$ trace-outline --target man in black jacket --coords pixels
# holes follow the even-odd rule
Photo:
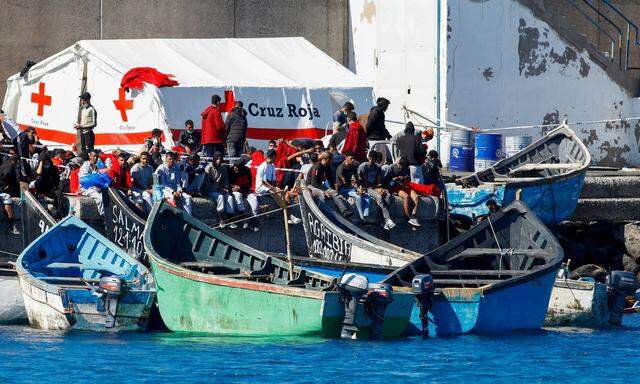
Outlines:
[[[17,164],[19,160],[19,155],[13,155],[0,166],[0,199],[7,215],[8,229],[8,233],[16,235],[21,234],[14,222],[13,205],[12,197],[19,197],[20,193],[19,178],[17,168]]]
[[[200,132],[195,130],[193,121],[189,119],[185,123],[185,130],[181,132],[178,143],[182,148],[186,148],[188,146],[194,153],[198,152],[200,147],[201,137]]]
[[[382,97],[377,99],[376,106],[371,108],[367,121],[366,129],[367,139],[370,140],[387,140],[392,137],[385,125],[385,113],[390,103],[388,99]]]
[[[227,153],[228,157],[238,157],[242,155],[243,151],[243,146],[246,140],[246,134],[248,125],[246,115],[247,117],[247,113],[243,108],[243,102],[239,101],[236,101],[234,107],[227,117],[225,122],[227,133],[226,137]]]

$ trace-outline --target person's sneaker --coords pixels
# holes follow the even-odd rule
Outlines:
[[[389,230],[393,229],[396,225],[390,218],[385,224],[384,227],[385,230]]]
[[[249,226],[248,222],[245,222],[242,227],[243,230],[245,230],[249,228]]]
[[[14,225],[13,225],[10,231],[12,234],[17,235],[21,234],[21,233],[18,228]]]
[[[238,225],[236,223],[232,223],[228,225],[230,227],[228,228],[234,229],[238,228]]]
[[[288,223],[291,224],[299,224],[301,221],[302,220],[294,215],[289,215],[289,218]]]
[[[254,228],[253,226],[253,231],[256,232],[260,231],[259,230],[259,229],[256,225]]]
[[[420,227],[421,226],[417,219],[415,218],[413,218],[409,220],[408,223],[409,224],[412,226],[416,227]]]

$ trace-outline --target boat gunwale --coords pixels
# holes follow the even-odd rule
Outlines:
[[[42,205],[32,193],[28,190],[22,190],[21,200],[27,203],[25,204],[31,206],[35,210],[39,212],[45,219],[47,219],[52,226],[56,224],[57,222],[51,215],[46,208],[42,206]]]
[[[545,235],[545,240],[550,244],[548,248],[554,246],[557,251],[556,254],[550,254],[546,264],[540,268],[535,270],[529,270],[528,273],[518,276],[514,276],[510,278],[476,288],[481,290],[482,294],[488,294],[499,291],[534,280],[551,272],[555,274],[562,264],[564,253],[558,241],[549,230],[525,204],[517,200],[515,200],[500,211],[492,215],[487,219],[451,241],[446,243],[426,254],[416,261],[424,258],[428,258],[434,263],[441,263],[443,260],[434,260],[429,256],[436,252],[448,252],[443,248],[453,248],[452,242],[462,242],[477,235],[485,229],[491,219],[502,219],[508,213],[514,210],[524,215],[524,220],[532,221]],[[387,276],[380,282],[389,284],[388,279],[395,275],[400,270],[410,267],[411,263],[409,263]],[[464,289],[469,289],[465,287],[447,287],[445,288]],[[544,248],[539,251],[545,252]]]
[[[37,246],[58,227],[64,227],[68,222],[77,226],[78,222],[84,225],[84,229],[88,230],[92,236],[99,238],[103,236],[81,220],[72,215],[69,215],[55,224],[52,228],[40,235],[20,253],[20,255],[16,261],[15,267],[18,277],[27,280],[30,284],[35,286],[52,294],[61,295],[61,292],[66,292],[68,288],[64,288],[56,284],[46,282],[36,276],[29,270],[22,265],[23,256],[29,251]],[[147,281],[144,288],[129,288],[129,284],[133,283],[134,279],[125,279],[129,291],[142,292],[147,291],[152,292],[156,284],[153,278],[150,270],[134,258],[129,255],[119,247],[113,244],[120,258],[123,254],[127,256],[125,260],[132,264],[137,265],[138,275],[147,277]],[[113,242],[107,239],[109,243]]]
[[[139,223],[143,228],[146,224],[146,220],[145,220],[125,202],[119,191],[113,188],[109,187],[108,189],[107,187],[109,199],[109,203],[115,202],[119,209],[127,213],[127,215],[131,217]],[[110,220],[105,220],[105,228],[108,224]]]
[[[549,141],[556,136],[562,134],[577,144],[585,155],[584,159],[581,166],[575,169],[557,175],[540,177],[535,180],[495,182],[482,181],[477,175],[481,173],[489,173],[497,167],[502,166],[511,162],[518,158],[518,154],[511,157],[502,159],[490,167],[485,170],[474,173],[459,180],[463,185],[465,181],[478,182],[478,187],[486,183],[490,183],[498,185],[504,185],[505,187],[514,188],[529,186],[550,184],[557,181],[579,176],[587,171],[592,159],[591,155],[587,147],[572,129],[566,124],[561,124],[555,129],[532,143],[519,153],[524,153],[529,148],[536,147]],[[509,178],[509,176],[495,172],[494,174],[501,177]]]
[[[410,262],[422,256],[423,254],[404,248],[374,237],[365,231],[358,228],[358,233],[354,234],[348,232],[340,228],[324,214],[313,198],[309,190],[305,187],[304,183],[302,183],[302,199],[300,204],[304,204],[305,208],[310,210],[314,216],[321,220],[323,225],[327,226],[334,234],[339,234],[339,236],[353,245],[368,251],[388,257],[392,257],[404,262]],[[309,204],[307,200],[311,200],[314,204]],[[303,217],[303,220],[307,221],[307,217]],[[371,238],[371,241],[366,238]]]
[[[320,300],[325,300],[325,294],[332,291],[324,291],[295,287],[289,287],[272,283],[267,283],[243,280],[202,273],[180,266],[150,252],[148,253],[150,261],[164,271],[178,277],[193,281],[226,287],[266,292],[291,296],[302,297]]]

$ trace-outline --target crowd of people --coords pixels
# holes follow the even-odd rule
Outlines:
[[[235,229],[240,221],[243,228],[258,231],[257,218],[261,199],[272,199],[281,204],[295,203],[301,188],[306,188],[321,201],[331,200],[341,214],[347,218],[357,212],[361,220],[369,220],[371,203],[379,206],[383,219],[382,224],[387,231],[396,226],[389,211],[392,196],[402,198],[403,209],[409,224],[415,227],[420,226],[417,216],[421,196],[441,194],[440,162],[437,151],[428,150],[427,141],[433,137],[433,130],[418,131],[410,121],[401,133],[392,136],[386,127],[385,116],[390,101],[380,97],[365,119],[359,118],[352,103],[347,101],[334,115],[334,130],[326,148],[322,141],[310,139],[284,140],[271,140],[264,151],[247,145],[247,114],[241,101],[235,101],[232,109],[224,107],[216,94],[201,115],[201,129],[196,131],[193,120],[188,120],[174,147],[165,149],[162,130],[154,129],[136,154],[115,149],[107,154],[95,148],[93,130],[97,125],[97,114],[90,101],[92,96],[85,92],[80,97],[82,108],[77,128],[80,138],[76,152],[60,148],[50,149],[40,144],[36,129],[29,128],[13,136],[2,130],[3,155],[0,167],[0,196],[10,224],[10,233],[20,233],[14,224],[11,198],[19,196],[20,189],[28,188],[38,197],[56,206],[66,194],[79,194],[93,199],[100,215],[104,215],[104,196],[107,187],[119,189],[142,211],[149,211],[155,200],[164,199],[190,213],[193,196],[207,197],[215,202],[215,210],[222,223]],[[388,148],[394,148],[396,161],[392,162]],[[296,225],[301,220],[292,214],[289,221]],[[0,110],[0,124],[5,119]],[[224,119],[224,110],[230,110]]]

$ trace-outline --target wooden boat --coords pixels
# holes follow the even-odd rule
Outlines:
[[[105,210],[105,225],[107,238],[123,249],[130,255],[139,260],[143,260],[144,256],[143,234],[146,221],[146,214],[138,209],[132,201],[120,191],[112,188],[108,188],[109,204],[108,209]]]
[[[28,319],[17,273],[14,267],[15,258],[2,258],[0,261],[0,324],[28,323]],[[40,203],[27,189],[22,192],[21,216],[22,230],[22,249],[55,224],[55,221],[44,207]]]
[[[545,321],[545,326],[565,326],[588,327],[601,327],[609,324],[610,316],[608,303],[609,293],[608,295],[607,285],[590,280],[575,280],[560,278],[556,278],[551,296]]]
[[[207,226],[184,212],[170,206],[164,202],[159,202],[154,207],[149,217],[144,234],[144,243],[158,287],[158,300],[161,316],[168,328],[173,331],[237,335],[321,335],[334,338],[339,335],[345,312],[342,296],[334,278],[297,267],[292,268],[293,276],[289,279],[289,267],[286,262],[250,248]],[[414,302],[413,295],[403,292],[393,293],[393,300],[385,310],[382,337],[397,337],[405,333]],[[373,319],[360,308],[357,319],[358,327],[366,333]]]
[[[562,125],[530,145],[514,156],[501,160],[491,167],[461,179],[457,186],[447,185],[447,195],[452,214],[466,215],[472,219],[488,213],[486,202],[490,199],[496,200],[502,207],[516,200],[522,201],[547,225],[554,225],[569,218],[575,210],[582,188],[587,169],[591,161],[591,156],[586,146],[567,125]]]
[[[419,275],[429,274],[433,277],[436,289],[433,298],[433,305],[429,315],[432,321],[431,330],[437,334],[484,333],[504,332],[517,329],[535,329],[543,325],[555,279],[562,262],[563,251],[556,239],[540,220],[519,201],[515,201],[502,210],[446,244],[390,274],[382,281],[397,287],[411,287],[413,279]]]
[[[16,264],[27,313],[31,326],[48,330],[67,330],[114,331],[141,330],[145,328],[151,307],[155,297],[155,284],[150,273],[145,267],[86,224],[72,216],[68,216],[35,240],[22,252]]]
[[[303,189],[300,194],[300,206],[309,255],[318,258],[333,261],[368,264],[399,267],[423,255],[421,254],[392,244],[370,234],[344,218],[325,204],[315,200],[309,190]]]

